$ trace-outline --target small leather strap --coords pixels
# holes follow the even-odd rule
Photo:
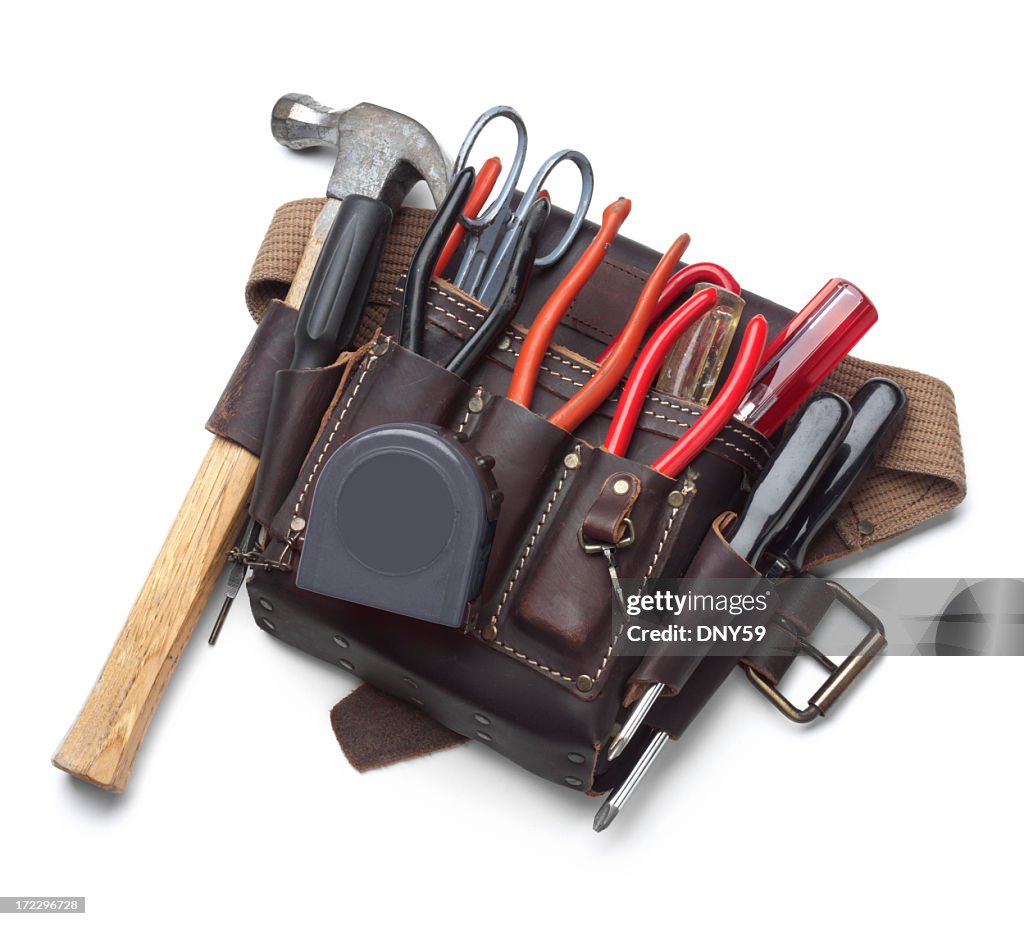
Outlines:
[[[825,582],[813,577],[805,576],[778,583],[779,604],[774,619],[768,624],[765,638],[751,646],[746,655],[740,660],[741,664],[749,666],[777,686],[803,648],[803,640],[812,634],[835,600],[835,594]]]
[[[651,645],[637,670],[631,678],[624,701],[627,706],[637,699],[650,685],[660,683],[666,687],[661,699],[674,698],[685,686],[712,649],[710,642],[704,649],[692,644],[685,654],[681,654],[678,643],[668,642]],[[769,583],[735,551],[726,538],[734,516],[730,511],[718,517],[712,525],[686,573],[688,579],[708,578],[738,580],[749,586],[743,592],[755,595]],[[694,613],[684,611],[670,622],[683,628],[684,636],[694,640],[696,626],[704,617],[703,612]]]
[[[626,520],[640,494],[642,487],[637,475],[626,472],[617,472],[609,476],[603,484],[598,495],[585,516],[582,527],[583,537],[588,542],[603,544],[616,545],[622,541],[626,532]]]

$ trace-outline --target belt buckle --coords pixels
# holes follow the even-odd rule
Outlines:
[[[744,666],[749,681],[784,715],[795,723],[807,723],[823,716],[881,651],[887,644],[882,623],[879,618],[848,590],[836,582],[830,580],[825,583],[834,591],[837,600],[869,628],[868,633],[840,664],[836,665],[804,638],[798,635],[801,649],[831,671],[829,677],[809,699],[805,708],[800,709],[781,693],[773,683],[750,666]]]

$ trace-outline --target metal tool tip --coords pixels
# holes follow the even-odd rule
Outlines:
[[[613,821],[618,813],[618,807],[605,802],[598,811],[593,822],[593,828],[595,832],[600,832],[606,829]]]
[[[617,735],[611,741],[608,748],[608,760],[616,760],[623,752],[626,744],[622,737]]]
[[[232,596],[227,596],[223,603],[215,621],[208,640],[208,644],[212,646],[216,643],[224,623],[229,610],[233,602]]]

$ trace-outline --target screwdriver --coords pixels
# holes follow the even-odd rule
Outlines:
[[[217,615],[208,640],[209,645],[215,645],[230,608],[244,582],[248,567],[244,554],[254,550],[260,533],[260,525],[251,518],[244,527],[231,553],[232,558],[228,573],[225,599]]]
[[[781,531],[806,500],[848,431],[853,413],[849,403],[834,394],[823,394],[809,402],[777,449],[753,488],[728,540],[736,553],[749,563],[757,562],[775,535]],[[619,786],[611,791],[594,819],[594,830],[600,832],[611,823],[670,737],[666,732],[656,732],[634,768]],[[621,730],[609,744],[609,758],[614,759],[620,755],[663,690],[664,685],[654,685],[637,704]],[[729,671],[734,664],[729,660],[722,660]]]
[[[677,341],[669,354],[656,385],[659,391],[705,406],[709,404],[737,329],[745,304],[742,298],[723,287],[701,282],[694,287],[694,294],[706,289],[715,289],[718,298],[716,306],[699,320],[685,337]]]
[[[876,377],[865,382],[850,401],[853,412],[853,419],[846,437],[826,468],[812,494],[776,537],[764,558],[767,562],[761,570],[766,577],[772,579],[800,573],[811,543],[829,521],[844,499],[848,497],[870,461],[880,455],[889,442],[903,416],[907,402],[906,394],[898,384],[888,378]]]
[[[828,282],[766,348],[762,365],[747,396],[741,404],[736,417],[766,436],[772,435],[850,351],[877,319],[877,311],[869,298],[849,281],[835,277]]]

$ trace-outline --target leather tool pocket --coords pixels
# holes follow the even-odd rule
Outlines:
[[[379,337],[350,358],[343,382],[312,444],[308,446],[298,477],[272,521],[270,534],[277,539],[291,539],[295,550],[301,550],[303,539],[300,528],[297,535],[293,525],[307,516],[318,476],[327,461],[349,437],[378,425],[402,422],[421,422],[458,430],[458,423],[452,428],[453,420],[466,415],[472,389],[462,380],[433,363],[401,348],[389,338]]]

